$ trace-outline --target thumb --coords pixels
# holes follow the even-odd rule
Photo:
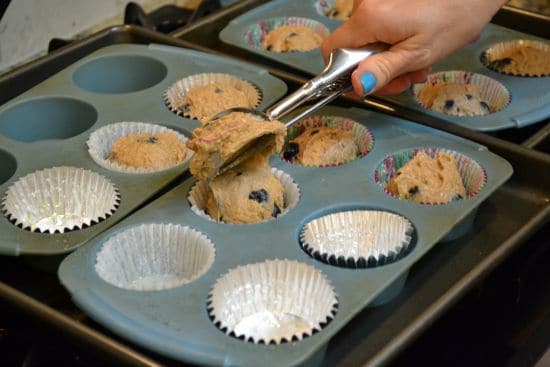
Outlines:
[[[424,68],[427,63],[428,57],[425,52],[414,50],[392,48],[387,51],[369,57],[361,62],[352,76],[352,82],[355,92],[361,96],[369,94],[381,88],[397,77],[406,73]]]

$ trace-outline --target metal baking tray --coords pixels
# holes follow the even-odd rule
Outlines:
[[[359,364],[378,365],[388,362],[410,343],[455,302],[523,244],[550,219],[550,207],[546,198],[550,197],[549,156],[440,120],[420,114],[408,113],[408,118],[429,126],[442,129],[478,142],[512,163],[515,175],[480,206],[473,231],[460,239],[435,247],[412,267],[403,292],[394,299],[388,307],[369,308],[359,314],[329,342],[323,366],[351,366]],[[42,273],[15,258],[0,257],[0,262],[5,271],[0,279],[0,297],[32,318],[66,336],[68,341],[105,356],[110,362],[146,366],[176,363],[111,334],[76,308],[55,277]],[[121,43],[147,44],[152,42],[198,48],[207,51],[204,47],[135,27],[126,26],[107,29],[0,77],[2,97],[11,98],[100,47]],[[279,77],[284,76],[290,88],[294,88],[305,78],[272,69]],[[369,105],[393,115],[403,113],[380,103]],[[349,106],[353,102],[344,100],[342,104]],[[18,88],[5,89],[10,84]],[[210,23],[221,28],[220,24]]]
[[[484,66],[480,59],[483,52],[493,44],[514,39],[541,39],[537,37],[489,23],[481,33],[479,39],[457,51],[445,59],[434,64],[432,72],[457,70],[477,73],[498,81],[507,89],[511,96],[510,103],[501,110],[487,115],[470,117],[452,116],[424,108],[419,104],[411,90],[395,96],[385,96],[380,98],[403,108],[418,110],[430,115],[479,131],[495,131],[515,127],[521,128],[542,121],[550,116],[550,89],[547,87],[549,77],[532,78],[508,76],[493,71]],[[264,29],[266,20],[282,17],[299,17],[309,19],[325,25],[331,32],[343,23],[326,17],[315,8],[319,0],[312,0],[297,2],[290,0],[278,0],[262,5],[231,20],[220,33],[220,39],[224,42],[313,75],[318,74],[325,66],[319,49],[307,52],[276,53],[267,51],[256,45],[251,45],[249,39],[244,34],[253,26],[261,23]]]
[[[478,144],[401,119],[364,110],[327,107],[315,113],[324,116],[337,116],[347,118],[364,125],[373,135],[375,142],[374,149],[364,157],[337,167],[327,168],[311,168],[285,163],[279,158],[272,159],[272,166],[289,174],[300,187],[301,197],[297,207],[278,219],[255,225],[229,226],[207,220],[193,213],[186,199],[189,191],[196,181],[192,178],[89,242],[63,261],[59,270],[60,282],[69,290],[75,302],[96,320],[123,337],[170,357],[197,364],[218,365],[226,361],[239,365],[259,365],[268,360],[276,360],[279,365],[299,365],[324,350],[331,337],[367,305],[385,302],[376,298],[382,294],[397,294],[404,285],[408,269],[510,177],[512,170],[508,163]],[[311,264],[325,273],[335,288],[339,302],[338,311],[333,321],[316,335],[299,342],[266,347],[231,339],[215,328],[204,312],[208,291],[218,277],[234,267],[275,258],[296,260]],[[129,228],[145,223],[171,223],[189,226],[203,233],[215,243],[216,259],[211,268],[200,278],[184,286],[163,291],[134,292],[109,285],[95,272],[96,254],[109,238]],[[328,265],[310,258],[299,246],[296,235],[304,224],[316,217],[350,208],[386,210],[406,217],[414,224],[416,243],[414,249],[399,261],[373,269],[353,270]],[[420,205],[388,196],[374,180],[374,170],[389,153],[425,146],[442,148],[462,153],[478,162],[486,172],[487,182],[481,192],[473,198],[435,206]],[[322,200],[312,193],[322,193]],[[359,288],[362,297],[356,297]]]
[[[86,143],[91,132],[103,126],[119,121],[149,122],[165,126],[189,136],[191,131],[199,125],[198,121],[175,115],[167,108],[163,100],[163,92],[174,82],[189,75],[212,71],[230,73],[247,80],[257,86],[263,98],[259,108],[266,108],[286,92],[285,83],[268,74],[265,70],[222,57],[163,45],[114,45],[100,49],[65,69],[0,107],[0,159],[11,164],[2,165],[0,192],[4,195],[5,191],[21,177],[41,169],[59,166],[71,166],[88,169],[104,176],[113,183],[120,193],[120,205],[114,214],[102,222],[80,230],[52,234],[32,232],[15,226],[4,216],[0,222],[0,253],[12,255],[31,254],[55,255],[69,252],[118,221],[182,174],[188,163],[155,173],[137,174],[119,173],[101,167],[94,162],[87,151]],[[70,113],[81,128],[68,135],[70,121],[60,124],[59,116]],[[117,81],[115,75],[105,78],[109,70],[125,69],[124,77]],[[31,125],[20,123],[27,120],[33,123],[32,134],[28,130]],[[43,108],[49,108],[49,113],[44,113]]]

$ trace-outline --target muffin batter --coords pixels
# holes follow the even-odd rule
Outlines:
[[[189,91],[182,102],[182,106],[185,114],[191,117],[199,119],[202,123],[206,123],[216,114],[230,108],[239,107],[255,108],[258,101],[258,96],[248,94],[237,85],[233,85],[229,83],[217,82],[213,82],[206,85],[193,88]]]
[[[120,164],[136,168],[157,169],[172,167],[184,161],[186,156],[186,146],[178,137],[174,132],[167,131],[152,135],[147,133],[135,134],[129,134],[116,140],[112,145],[111,152],[108,157],[109,160]]]
[[[198,180],[208,180],[214,177],[224,162],[230,161],[248,147],[248,145],[260,139],[265,147],[261,153],[266,156],[280,151],[284,143],[284,138],[286,131],[285,125],[278,121],[267,121],[245,113],[234,112],[194,130],[192,140],[188,141],[187,146],[196,153],[193,157],[190,164],[190,171]]]
[[[320,35],[309,28],[304,26],[282,26],[273,30],[266,35],[265,36],[262,45],[263,48],[269,51],[278,52],[287,52],[298,51],[303,52],[313,50],[319,48],[324,38]]]
[[[438,83],[440,84],[427,85],[420,91],[418,98],[427,108],[450,115],[465,116],[487,115],[493,111],[490,105],[482,99],[481,92],[479,86],[468,84],[448,83]]]
[[[538,76],[550,74],[550,51],[541,49],[528,44],[524,44],[507,50],[498,56],[498,59],[489,61],[489,67],[500,72],[516,75],[531,75]]]
[[[235,167],[214,178],[210,183],[211,192],[207,205],[207,211],[213,219],[235,224],[256,223],[275,217],[281,213],[284,208],[284,192],[282,184],[272,173],[268,163],[268,155],[258,154]]]
[[[354,159],[357,155],[358,151],[352,132],[336,128],[321,127],[306,130],[286,145],[285,150],[283,155],[285,159],[305,165],[321,166],[328,165],[338,165]]]
[[[431,158],[425,151],[419,151],[412,160],[407,163],[397,171],[396,175],[387,183],[386,188],[388,191],[404,199],[412,200],[419,203],[429,203],[438,204],[447,203],[453,200],[466,198],[466,191],[457,168],[456,162],[453,156],[447,153],[443,152],[438,153],[435,159]]]
[[[346,21],[350,18],[352,13],[353,7],[353,0],[336,0],[332,9],[329,10],[326,14],[326,16],[332,19],[337,19]]]

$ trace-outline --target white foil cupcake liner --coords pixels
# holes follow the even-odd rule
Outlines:
[[[226,334],[252,343],[275,344],[301,340],[321,330],[334,318],[339,304],[334,290],[325,275],[311,265],[291,260],[269,260],[264,262],[240,266],[231,270],[216,281],[209,294],[207,309],[213,323]]]
[[[309,222],[304,226],[300,235],[300,243],[303,249],[313,258],[332,265],[351,268],[368,268],[385,265],[397,261],[407,255],[414,247],[412,236],[414,232],[413,226],[409,220],[399,215],[385,211],[367,210],[351,210],[331,214],[320,217]]]
[[[476,73],[464,71],[445,71],[429,74],[426,82],[413,85],[413,92],[417,102],[424,108],[431,110],[431,107],[427,106],[425,102],[420,99],[420,94],[423,89],[438,84],[467,84],[476,86],[480,88],[481,100],[487,103],[492,110],[489,114],[497,112],[505,108],[510,102],[512,98],[511,94],[504,85],[492,78]],[[481,115],[469,116],[453,115],[451,116],[474,118]]]
[[[282,217],[296,206],[300,198],[300,191],[298,186],[294,181],[291,176],[284,172],[275,168],[272,168],[272,172],[277,179],[281,182],[284,190],[284,202],[285,206],[281,214],[274,218],[268,220],[273,220]],[[215,221],[206,211],[206,207],[209,194],[209,187],[205,181],[197,181],[195,185],[190,189],[188,196],[188,200],[191,206],[191,210],[197,215],[210,221]]]
[[[496,72],[507,75],[525,77],[543,77],[550,76],[550,73],[537,74],[525,73],[515,73],[503,71],[499,68],[499,60],[503,60],[503,55],[508,51],[520,47],[529,46],[540,49],[548,53],[549,57],[545,62],[550,63],[550,44],[545,42],[533,40],[512,40],[510,41],[496,43],[483,52],[480,59],[483,64],[488,68]]]
[[[260,21],[249,26],[248,26],[243,35],[244,39],[248,46],[263,50],[262,44],[265,36],[273,30],[283,26],[303,26],[308,28],[325,38],[330,34],[329,29],[323,24],[312,19],[297,17],[277,17]]]
[[[199,119],[187,107],[185,103],[185,98],[188,92],[194,88],[204,86],[216,82],[229,84],[245,93],[250,100],[250,106],[237,106],[254,109],[262,102],[262,94],[259,88],[250,82],[233,75],[221,73],[202,73],[189,76],[178,81],[171,85],[163,94],[165,104],[170,110],[178,115],[194,119]],[[200,121],[205,124],[208,121]]]
[[[108,239],[97,253],[95,268],[96,272],[105,282],[120,288],[139,291],[153,291],[174,288],[193,282],[209,270],[214,261],[215,255],[214,244],[203,234],[190,227],[172,224],[164,224],[150,223],[136,226],[125,230]]]
[[[406,201],[385,188],[388,182],[394,177],[398,170],[411,160],[420,151],[426,152],[430,157],[435,158],[439,152],[444,152],[453,156],[457,164],[457,168],[463,184],[466,190],[466,198],[456,200],[461,200],[474,198],[483,188],[487,180],[487,176],[485,170],[476,161],[464,154],[454,151],[446,149],[430,147],[424,147],[420,148],[408,149],[393,153],[385,158],[378,166],[375,171],[374,176],[375,181],[382,186],[387,195]],[[448,203],[428,202],[419,203],[425,205],[444,205],[456,201],[454,200]]]
[[[120,204],[120,196],[114,185],[106,178],[95,172],[75,167],[61,166],[37,171],[21,178],[9,187],[2,201],[2,208],[7,218],[15,225],[21,228],[35,232],[50,233],[62,233],[87,227],[106,219],[114,213]]]
[[[115,141],[129,134],[137,134],[146,133],[154,135],[163,132],[171,132],[175,133],[180,141],[185,145],[188,139],[182,134],[174,130],[156,124],[140,122],[119,122],[104,126],[91,133],[87,143],[89,153],[92,159],[100,166],[111,171],[135,174],[144,174],[163,171],[175,167],[182,165],[190,159],[194,153],[186,147],[186,153],[184,161],[172,167],[156,168],[140,168],[128,166],[108,159],[111,152],[112,146]]]
[[[353,159],[359,159],[367,155],[372,149],[374,145],[374,138],[371,132],[364,126],[350,119],[337,116],[326,116],[317,115],[307,117],[290,126],[287,131],[287,135],[281,158],[286,162],[301,165],[303,164],[285,158],[285,149],[287,149],[288,143],[307,130],[322,127],[337,128],[346,131],[352,131],[354,139],[358,149],[358,155]],[[351,160],[337,164],[340,165],[348,163],[353,160]],[[317,167],[322,167],[335,166],[326,164]]]

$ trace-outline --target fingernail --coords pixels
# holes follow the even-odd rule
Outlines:
[[[360,81],[362,86],[364,95],[366,95],[372,91],[376,85],[376,77],[370,72],[364,72],[360,77]]]

